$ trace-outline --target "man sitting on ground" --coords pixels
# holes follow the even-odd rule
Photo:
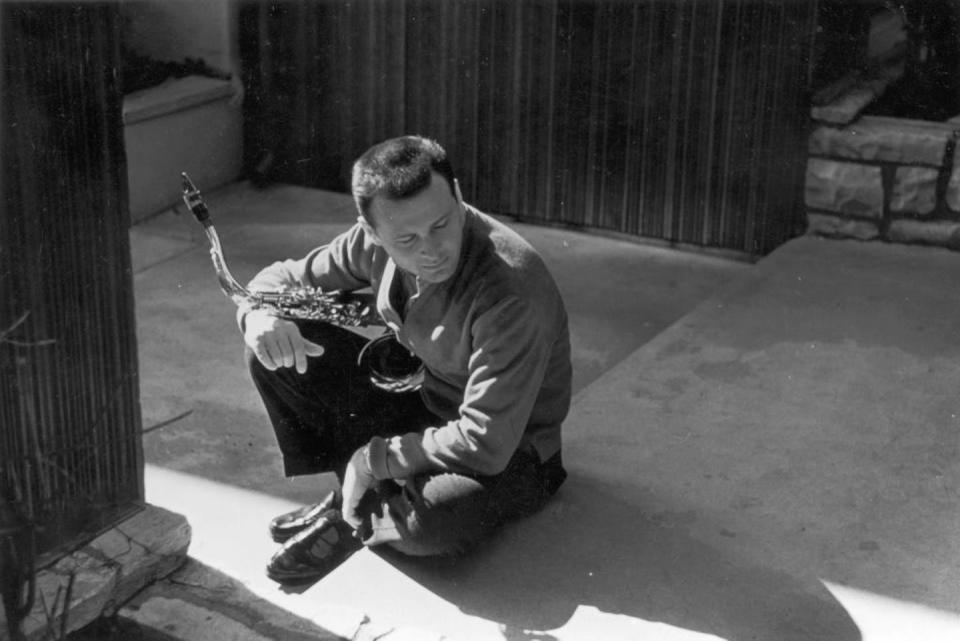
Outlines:
[[[437,142],[414,135],[384,141],[365,152],[353,166],[352,189],[359,216],[355,226],[298,260],[279,261],[260,272],[249,285],[252,291],[272,291],[301,286],[347,291],[372,287],[378,312],[400,343],[423,362],[424,376],[420,390],[401,393],[383,391],[356,364],[366,340],[357,333],[320,321],[284,320],[264,309],[239,310],[250,370],[275,431],[287,476],[334,471],[342,487],[315,504],[278,517],[270,523],[274,539],[284,543],[267,566],[268,575],[280,582],[311,581],[326,574],[362,545],[385,545],[411,555],[444,555],[465,553],[504,522],[538,510],[567,477],[561,460],[561,424],[568,412],[571,392],[571,364],[567,315],[558,288],[537,252],[512,229],[465,203],[447,155]]]

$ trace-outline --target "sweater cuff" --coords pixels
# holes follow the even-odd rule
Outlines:
[[[376,436],[372,438],[367,447],[368,459],[369,466],[374,476],[378,480],[383,480],[392,478],[387,465],[387,441],[382,437]]]
[[[238,306],[236,313],[236,318],[237,324],[240,330],[241,334],[245,334],[245,324],[246,316],[249,312],[251,308],[244,306]]]

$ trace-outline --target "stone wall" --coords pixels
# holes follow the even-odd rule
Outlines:
[[[960,146],[956,143],[960,137],[960,122],[950,121],[942,123],[881,117],[861,116],[850,124],[816,123],[810,136],[805,195],[809,233],[833,237],[938,245],[960,250]]]

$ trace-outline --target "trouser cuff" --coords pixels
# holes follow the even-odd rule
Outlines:
[[[282,458],[285,477],[290,477],[314,474],[330,471],[330,467],[325,460],[318,457],[299,457],[282,455]]]

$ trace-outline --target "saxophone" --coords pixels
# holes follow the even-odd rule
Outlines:
[[[203,228],[210,246],[210,255],[220,288],[238,307],[250,310],[265,309],[281,318],[296,320],[318,320],[344,327],[386,326],[366,297],[347,292],[335,291],[325,292],[318,288],[301,286],[276,292],[249,291],[234,278],[227,267],[219,237],[210,217],[209,211],[199,191],[185,172],[182,172],[182,197],[185,204]],[[358,354],[358,365],[368,371],[371,382],[379,388],[391,392],[399,393],[417,390],[422,385],[424,374],[422,362],[397,341],[392,331],[370,340]]]

